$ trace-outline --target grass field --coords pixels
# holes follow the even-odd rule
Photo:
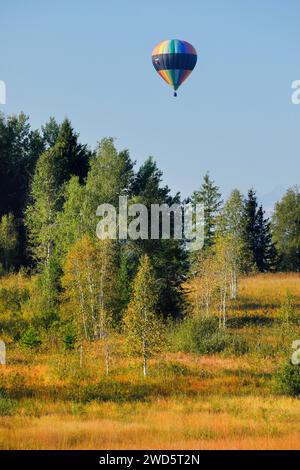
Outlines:
[[[232,307],[229,314],[228,330],[238,334],[248,342],[247,351],[225,351],[218,354],[201,356],[168,349],[152,360],[148,378],[143,378],[140,359],[126,357],[121,340],[115,340],[110,376],[106,379],[104,354],[100,343],[85,345],[83,367],[79,368],[79,351],[63,354],[53,342],[49,349],[36,353],[27,352],[13,345],[8,346],[7,365],[0,368],[0,449],[296,449],[300,449],[300,400],[282,395],[276,387],[275,375],[281,363],[289,358],[291,341],[300,338],[299,326],[283,335],[278,322],[281,307],[288,291],[293,295],[296,307],[300,306],[300,275],[273,275],[269,274],[251,277],[241,281],[240,298]]]

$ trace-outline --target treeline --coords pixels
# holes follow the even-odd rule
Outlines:
[[[189,200],[194,204],[203,203],[205,207],[205,244],[200,253],[189,255],[180,240],[112,240],[100,241],[96,236],[96,208],[104,202],[118,206],[119,195],[127,195],[129,203],[141,203],[148,207],[152,204],[171,204],[182,202],[179,193],[172,195],[169,188],[162,183],[162,174],[153,158],[149,158],[137,169],[127,150],[117,151],[112,138],[104,138],[94,150],[81,143],[68,118],[59,125],[53,117],[39,130],[32,130],[27,117],[22,113],[18,116],[0,116],[0,272],[2,277],[0,291],[0,329],[16,338],[20,337],[29,325],[47,330],[56,325],[68,326],[87,339],[106,338],[108,329],[129,328],[134,336],[143,337],[145,324],[141,319],[147,309],[151,328],[146,343],[150,344],[150,336],[159,337],[155,319],[181,316],[188,304],[192,310],[205,314],[210,312],[216,298],[220,315],[220,324],[225,325],[227,298],[236,298],[239,275],[256,271],[263,272],[280,270],[300,271],[300,196],[297,187],[289,189],[281,201],[276,204],[272,221],[267,219],[253,189],[244,197],[236,188],[227,200],[223,201],[218,187],[207,173],[198,190],[191,191]],[[149,286],[148,292],[141,288],[145,284]]]

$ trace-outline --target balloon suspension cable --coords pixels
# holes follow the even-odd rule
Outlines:
[[[177,97],[177,94],[175,90],[174,93],[174,97]]]

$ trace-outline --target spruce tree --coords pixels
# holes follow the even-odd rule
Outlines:
[[[42,127],[42,136],[45,148],[46,149],[55,145],[56,140],[57,140],[60,128],[59,124],[57,122],[54,117],[50,117],[48,121]]]
[[[57,218],[59,213],[62,209],[64,201],[64,187],[73,175],[83,180],[86,174],[88,165],[89,153],[85,147],[78,143],[78,137],[72,128],[69,120],[66,119],[60,127],[54,146],[50,147],[39,157],[33,178],[30,195],[30,201],[26,210],[26,225],[32,254],[34,259],[39,262],[44,263],[48,261],[54,249],[54,244],[58,223]]]
[[[264,215],[264,211],[262,206],[259,206],[256,217],[257,233],[257,238],[255,256],[255,260],[257,268],[260,272],[265,272],[274,270],[276,266],[276,251],[275,246],[272,240],[271,225],[268,219]]]
[[[196,204],[202,204],[204,207],[204,220],[205,224],[204,229],[204,233],[205,237],[204,242],[204,246],[208,247],[212,246],[214,242],[215,232],[217,217],[219,213],[222,203],[221,194],[219,191],[219,187],[215,185],[214,181],[210,178],[209,173],[206,173],[203,178],[203,182],[199,190],[194,192],[192,198],[192,203],[195,207]]]
[[[148,210],[148,239],[144,240],[139,239],[134,241],[128,240],[122,247],[122,256],[127,257],[123,263],[123,269],[126,265],[128,269],[127,278],[129,283],[136,275],[139,258],[147,254],[151,259],[152,265],[156,276],[159,280],[159,293],[158,312],[166,316],[171,315],[175,317],[180,314],[181,308],[181,293],[179,287],[183,277],[187,270],[187,255],[184,249],[182,241],[172,238],[172,218],[170,219],[171,235],[171,239],[162,239],[161,234],[161,224],[159,230],[159,239],[151,239],[151,204],[156,204],[160,205],[165,204],[169,206],[180,203],[180,197],[179,192],[172,197],[169,186],[163,184],[163,174],[152,157],[149,157],[141,166],[138,171],[133,180],[131,188],[131,202],[136,202],[144,204]],[[128,292],[128,285],[126,291]]]
[[[271,226],[268,219],[265,218],[262,206],[258,207],[257,198],[254,190],[250,189],[248,193],[248,197],[245,202],[244,207],[244,211],[242,221],[244,242],[248,252],[250,254],[248,270],[249,270],[253,267],[261,272],[265,272],[274,269],[276,261],[276,251],[272,241]]]
[[[249,189],[248,196],[245,201],[244,206],[243,218],[242,219],[243,236],[246,247],[250,255],[249,264],[249,271],[251,266],[255,266],[255,254],[257,246],[257,200],[255,192],[253,189]]]

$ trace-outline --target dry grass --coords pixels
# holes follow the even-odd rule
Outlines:
[[[0,368],[0,449],[9,449],[300,449],[300,400],[278,395],[274,388],[274,374],[285,353],[278,348],[277,328],[268,319],[274,319],[288,291],[300,302],[300,276],[292,274],[282,275],[261,275],[242,280],[240,287],[241,296],[237,307],[231,314],[242,321],[231,328],[253,341],[260,341],[266,350],[250,352],[241,356],[232,354],[205,356],[166,351],[150,363],[150,376],[145,380],[141,374],[141,365],[139,359],[128,359],[124,354],[121,341],[116,341],[110,379],[106,379],[104,372],[104,355],[99,342],[85,346],[84,369],[80,371],[78,352],[65,354],[53,351],[28,354],[17,348],[8,350],[8,365]],[[269,342],[277,353],[268,355]],[[247,322],[248,317],[259,321],[249,326]]]
[[[119,404],[111,403],[92,403],[67,412],[65,405],[60,403],[54,404],[52,412],[39,418],[22,416],[1,419],[0,448],[9,449],[153,449],[300,449],[300,404],[299,400],[286,398],[277,398],[275,408],[273,398],[247,397],[222,398],[218,395],[209,399],[185,400],[156,400],[150,403]]]
[[[245,310],[248,307],[252,307],[255,312],[266,308],[271,312],[279,308],[284,301],[288,293],[292,294],[297,304],[300,305],[300,274],[294,273],[284,273],[279,274],[261,274],[248,277],[242,280],[239,288],[240,300],[240,304]]]

